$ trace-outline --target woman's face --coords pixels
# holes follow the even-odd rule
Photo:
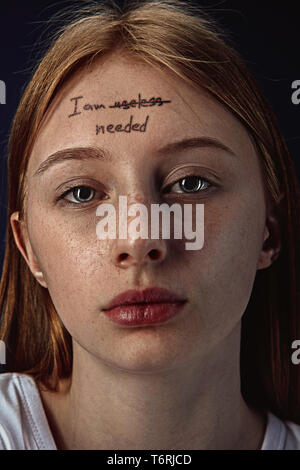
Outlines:
[[[22,231],[26,249],[24,255],[34,275],[48,290],[58,313],[77,346],[93,357],[122,369],[144,371],[173,368],[192,360],[199,361],[219,346],[238,326],[249,299],[257,269],[267,267],[267,262],[262,256],[262,246],[268,232],[265,226],[266,209],[263,185],[258,159],[251,141],[245,129],[231,113],[204,92],[196,91],[168,72],[159,72],[151,67],[115,54],[97,63],[89,73],[75,75],[54,100],[35,144],[29,161],[27,219]],[[135,239],[131,235],[124,239],[99,239],[95,230],[99,219],[95,212],[99,204],[112,203],[117,208],[119,195],[128,196],[128,203],[161,204],[204,204],[204,246],[197,250],[186,250],[186,239]],[[130,289],[141,290],[148,287],[161,287],[169,289],[187,300],[180,313],[164,323],[141,327],[124,327],[110,321],[103,310],[115,295]],[[81,147],[86,149],[72,154],[78,157],[56,160],[47,166],[43,164],[49,156],[61,150]],[[192,175],[198,176],[201,180],[187,180],[195,190],[188,192],[181,180]],[[79,193],[68,189],[84,185],[92,189]],[[115,106],[124,101],[136,100],[131,105]],[[150,250],[156,250],[156,257],[149,256]],[[180,141],[182,145],[169,146]]]

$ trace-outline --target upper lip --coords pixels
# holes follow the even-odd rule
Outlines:
[[[122,305],[126,305],[142,303],[173,303],[184,302],[187,300],[166,289],[162,288],[148,288],[141,291],[137,290],[129,290],[122,293],[118,295],[109,302],[103,310],[109,310],[117,307]]]

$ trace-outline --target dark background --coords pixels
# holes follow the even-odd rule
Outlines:
[[[236,47],[261,86],[279,120],[280,125],[296,167],[298,177],[300,181],[300,105],[294,105],[291,100],[292,90],[291,85],[294,80],[300,80],[300,32],[300,2],[292,1],[279,2],[267,1],[237,1],[229,0],[217,1],[199,0],[199,4],[207,8],[230,35]],[[72,2],[56,2],[49,0],[29,0],[25,2],[20,0],[1,1],[0,12],[0,79],[6,83],[6,105],[0,105],[0,271],[1,273],[5,243],[7,177],[6,173],[7,143],[11,123],[23,90],[30,77],[32,67],[36,58],[40,55],[44,39],[47,37],[47,31],[54,31],[48,21],[51,16]],[[122,4],[122,0],[115,1],[115,3]]]

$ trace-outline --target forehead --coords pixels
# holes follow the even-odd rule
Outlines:
[[[85,68],[73,75],[58,93],[46,114],[30,158],[29,167],[34,168],[49,155],[59,150],[72,147],[99,146],[119,155],[132,154],[144,154],[168,143],[185,138],[205,136],[218,139],[237,153],[253,153],[252,143],[245,128],[225,107],[203,90],[197,90],[169,71],[155,68],[143,62],[115,53],[100,59],[90,68]]]

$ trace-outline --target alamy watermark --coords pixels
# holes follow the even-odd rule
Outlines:
[[[6,104],[6,86],[4,81],[0,80],[0,104]]]
[[[293,91],[291,96],[291,100],[294,105],[299,105],[300,103],[300,80],[294,80],[292,83],[291,88],[296,91]]]
[[[0,340],[0,365],[5,365],[6,363],[6,346],[4,341]]]
[[[174,228],[174,239],[181,239],[194,240],[194,242],[186,242],[184,247],[188,250],[200,250],[204,244],[204,204],[182,204],[175,203],[170,206],[166,203],[160,204],[151,204],[150,214],[148,214],[148,207],[141,203],[135,203],[128,206],[127,201],[127,196],[119,196],[119,202],[118,225],[119,229],[117,235],[117,215],[115,207],[112,203],[105,203],[98,205],[95,215],[103,218],[97,223],[96,229],[97,237],[102,240],[109,239],[125,239],[128,237],[135,239],[141,238],[144,239],[159,239],[161,233],[163,239],[171,239],[171,212],[173,216]],[[128,223],[128,216],[135,218]],[[193,208],[195,213],[195,221],[193,221]],[[162,223],[160,226],[160,219],[162,219]],[[194,224],[195,230],[192,229]]]
[[[294,340],[291,346],[292,349],[295,349],[291,356],[291,360],[294,365],[298,365],[300,362],[300,340]]]

